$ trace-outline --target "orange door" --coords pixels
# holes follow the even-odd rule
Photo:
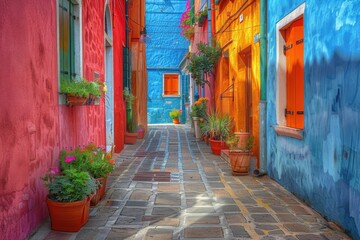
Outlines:
[[[286,41],[286,45],[284,46],[284,50],[286,57],[286,71],[287,87],[286,85],[287,93],[287,106],[285,111],[287,123],[287,126],[302,129],[304,128],[304,75],[303,44],[303,18],[295,21],[287,28],[285,33]]]

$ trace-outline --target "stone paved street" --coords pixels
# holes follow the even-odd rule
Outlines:
[[[79,233],[67,233],[50,231],[50,222],[45,223],[31,238],[36,240],[45,239],[80,239],[88,240],[97,239],[199,239],[279,239],[322,240],[350,239],[333,224],[329,223],[287,191],[268,177],[255,178],[250,176],[231,176],[231,169],[224,160],[217,156],[211,154],[210,147],[203,142],[196,142],[189,127],[185,125],[152,125],[149,129],[146,139],[139,141],[133,146],[128,145],[117,158],[117,169],[109,176],[106,197],[93,209],[89,220]]]

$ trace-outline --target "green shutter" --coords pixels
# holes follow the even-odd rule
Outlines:
[[[124,89],[126,87],[131,88],[131,53],[129,49],[129,48],[124,47],[123,50],[123,85]]]

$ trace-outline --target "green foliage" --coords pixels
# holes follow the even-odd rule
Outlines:
[[[94,96],[99,96],[99,97],[106,91],[106,87],[104,83],[100,83],[95,81],[94,82],[90,82],[85,79],[86,78],[74,79],[70,79],[62,78],[60,81],[60,93],[66,94],[70,94],[74,96],[81,97],[88,97],[89,95],[90,94]]]
[[[206,123],[202,127],[202,131],[209,134],[214,140],[225,140],[229,135],[233,126],[233,122],[231,118],[228,114],[222,115],[212,112],[206,119]]]
[[[207,115],[207,106],[208,98],[204,97],[205,98],[200,97],[191,107],[190,117],[197,117],[201,118],[206,119]]]
[[[221,48],[218,43],[213,42],[212,44],[207,44],[201,42],[197,44],[198,52],[196,53],[191,53],[189,57],[190,62],[188,63],[187,69],[191,74],[192,79],[199,85],[209,84],[208,80],[204,79],[203,74],[213,74],[216,66],[217,62],[221,55]]]
[[[181,110],[175,109],[173,109],[169,114],[169,116],[173,119],[179,118],[181,115]]]
[[[235,150],[249,151],[253,148],[254,142],[254,136],[250,135],[248,139],[247,139],[245,148],[239,147],[238,144],[240,138],[237,136],[233,134],[230,134],[226,140],[226,143],[229,147],[230,149]]]
[[[81,171],[74,169],[64,170],[62,175],[58,175],[51,178],[43,178],[45,182],[45,186],[47,186],[49,190],[49,198],[54,201],[61,202],[73,202],[83,200],[89,196],[96,191],[96,184],[94,179],[86,172]]]
[[[208,9],[206,6],[203,11],[199,12],[195,17],[195,23],[196,23],[200,26],[205,20],[208,16]]]
[[[134,95],[133,95],[128,87],[125,87],[123,91],[123,97],[125,101],[131,104],[133,103],[131,102],[133,102],[135,98]]]

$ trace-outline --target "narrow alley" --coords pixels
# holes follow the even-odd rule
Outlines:
[[[128,145],[116,159],[116,169],[108,178],[106,197],[95,207],[91,209],[90,218],[86,225],[78,233],[70,233],[51,231],[49,221],[42,225],[31,238],[32,240],[109,239],[199,239],[301,239],[305,240],[314,239],[350,239],[333,224],[328,222],[270,178],[266,176],[258,178],[250,176],[231,176],[231,169],[225,161],[218,156],[211,154],[210,148],[202,141],[196,142],[190,127],[186,125],[150,125],[146,138],[135,145]]]

